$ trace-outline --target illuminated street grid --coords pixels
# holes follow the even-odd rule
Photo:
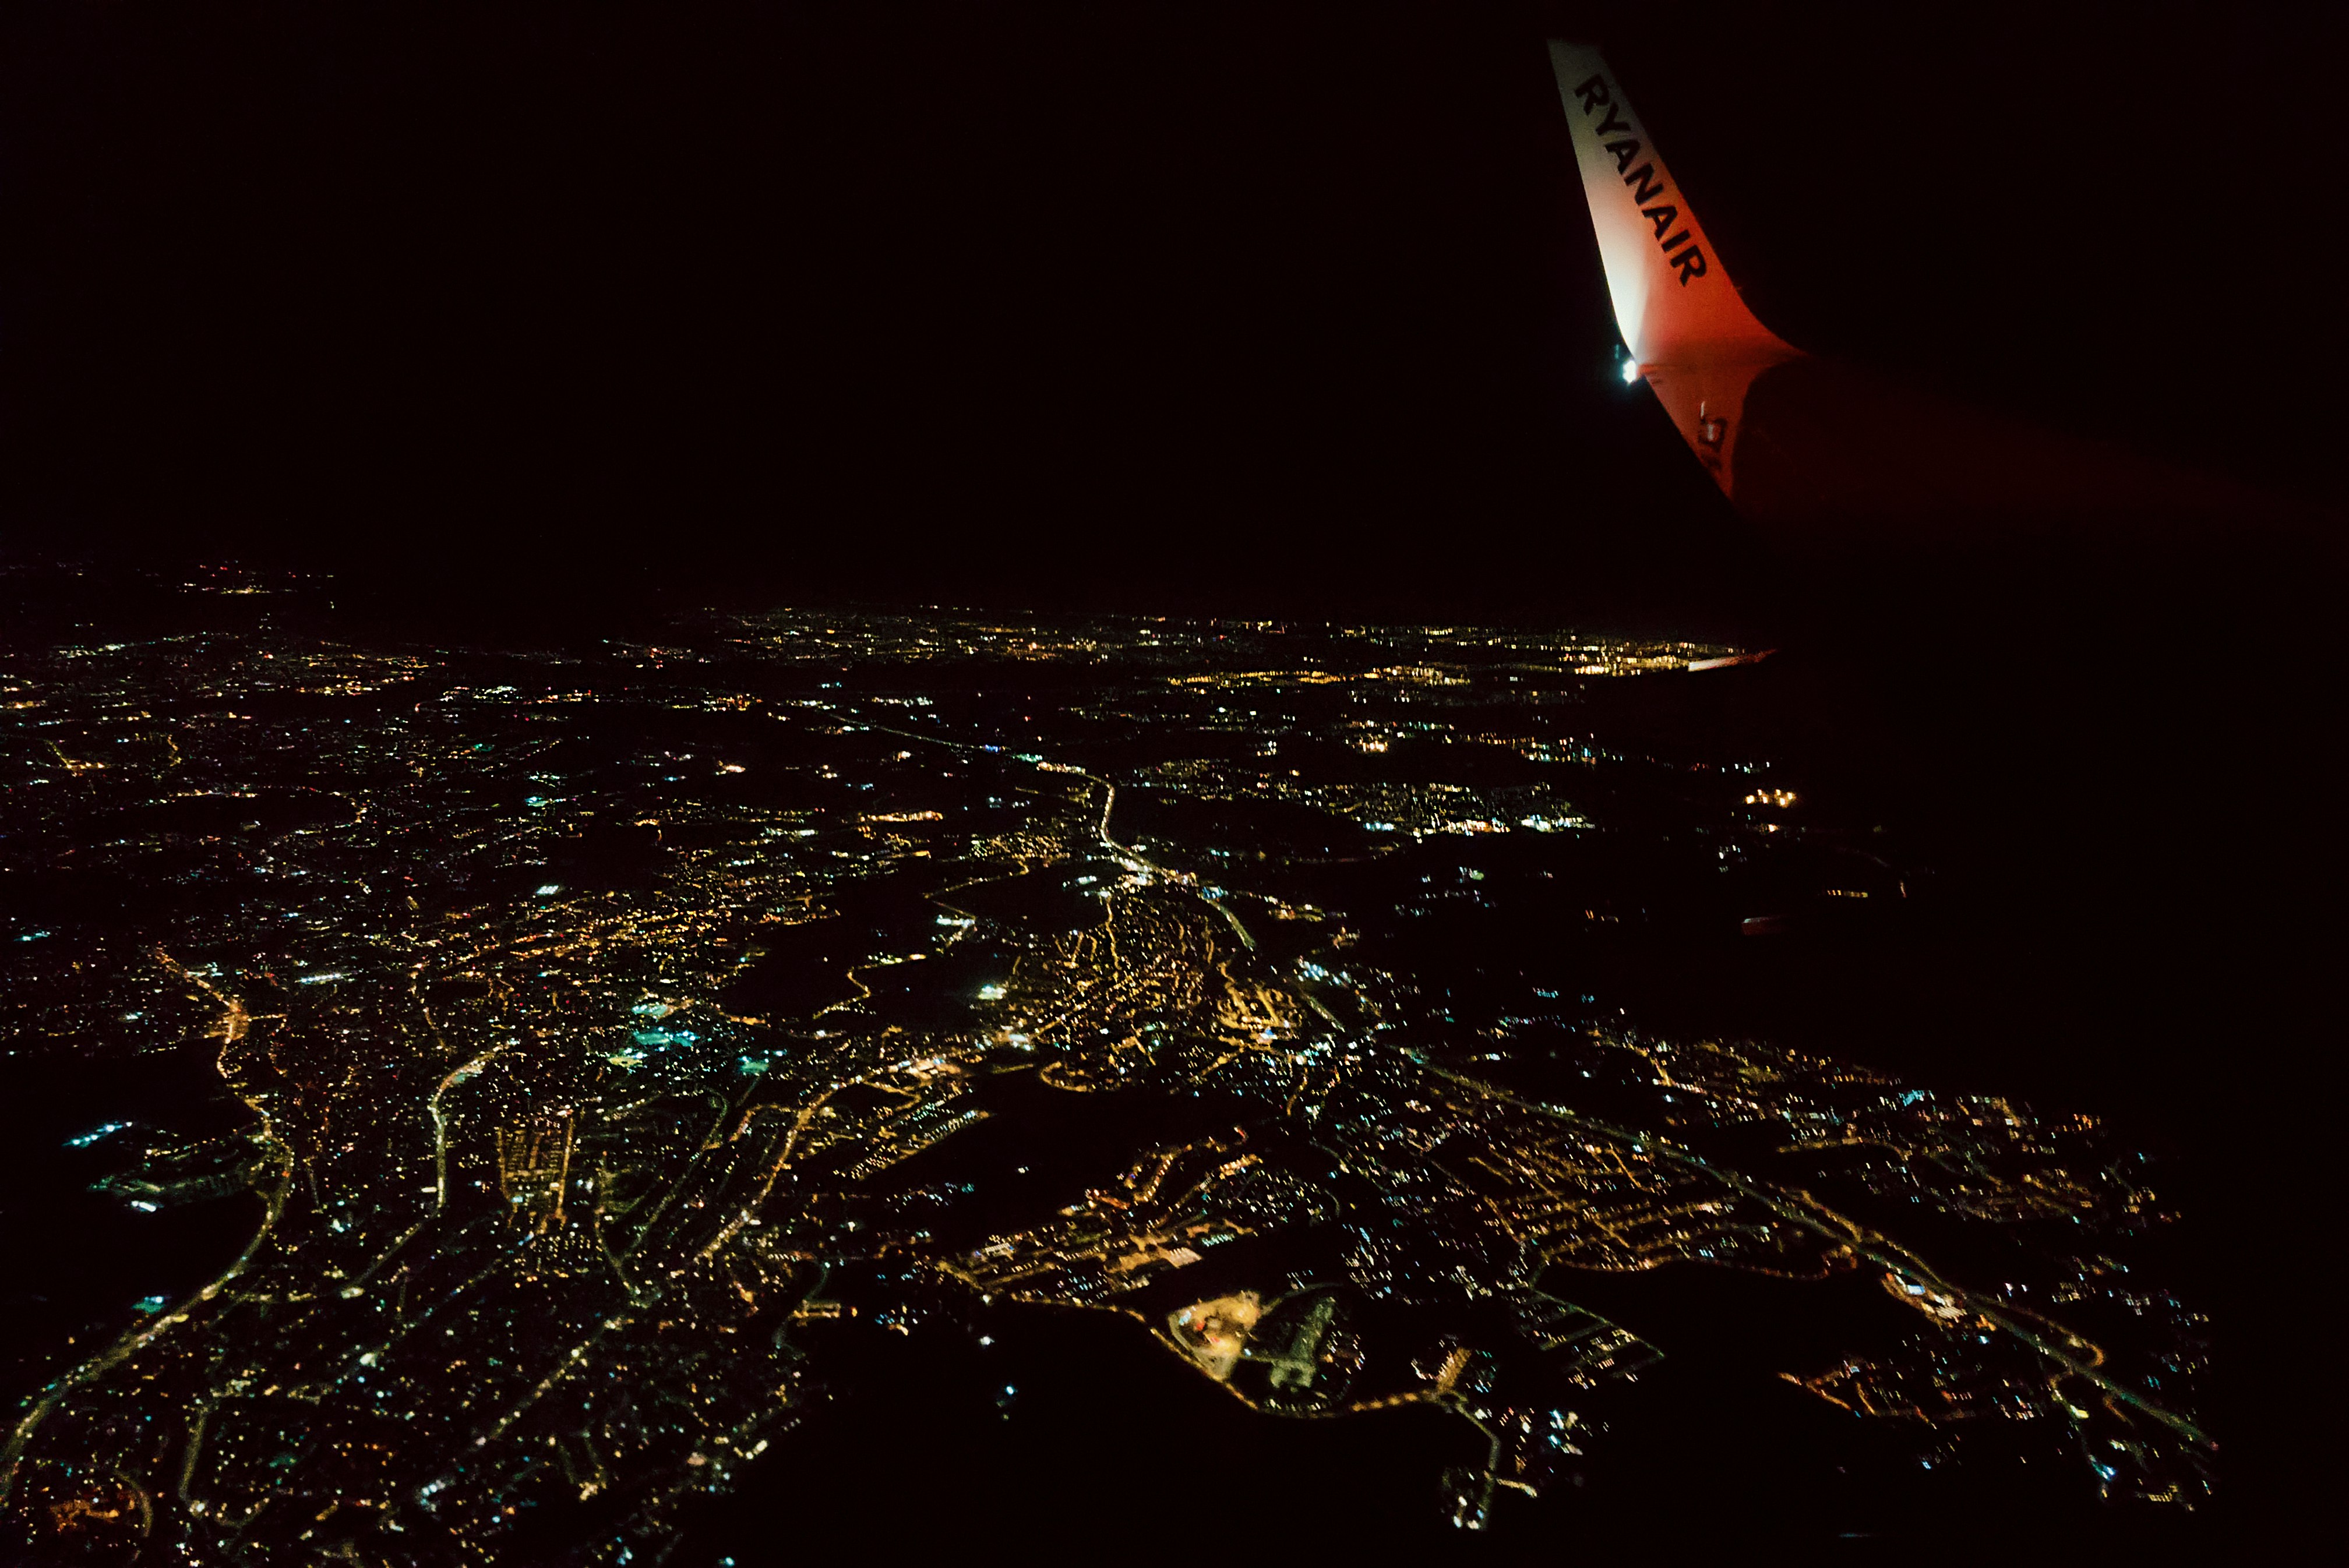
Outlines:
[[[486,1563],[533,1513],[612,1501],[570,1561],[621,1562],[669,1538],[682,1506],[791,1439],[826,1379],[828,1335],[922,1331],[973,1298],[1120,1314],[1243,1403],[1289,1418],[1434,1404],[1484,1434],[1488,1460],[1430,1480],[1430,1507],[1478,1529],[1604,1447],[1606,1415],[1673,1355],[1575,1302],[1578,1279],[1715,1268],[1778,1279],[1789,1293],[1880,1283],[1865,1352],[1780,1369],[1793,1398],[1841,1408],[1924,1466],[2011,1450],[2114,1498],[2193,1504],[2214,1473],[2194,1412],[2205,1323],[2127,1261],[2132,1240],[2165,1219],[2143,1165],[2090,1120],[1744,1041],[1663,1038],[1587,996],[1526,989],[1510,1010],[1472,1009],[1413,945],[1552,866],[1662,810],[1726,888],[1813,839],[1799,796],[1758,758],[1692,769],[1600,742],[1584,696],[1735,651],[1444,628],[1319,630],[1142,621],[1037,624],[945,614],[895,617],[786,614],[680,624],[672,641],[535,655],[325,645],[269,628],[54,648],[5,662],[8,863],[160,891],[129,914],[5,913],[8,1051],[63,1060],[200,1051],[248,1113],[241,1132],[195,1142],[135,1124],[84,1133],[117,1157],[105,1191],[154,1218],[250,1189],[264,1204],[252,1244],[201,1289],[124,1316],[56,1364],[5,1439],[13,1529],[103,1549],[145,1536],[171,1561]],[[1078,1119],[1149,1100],[1216,1111],[975,1229],[955,1154],[1031,1124],[1040,1101]],[[1816,903],[1905,895],[1885,863],[1845,855],[1807,891]],[[1601,941],[1653,912],[1597,893],[1558,913],[1558,940]],[[1347,877],[1402,890],[1350,907]]]

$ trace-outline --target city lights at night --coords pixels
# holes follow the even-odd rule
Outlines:
[[[2157,1168],[2089,1117],[1997,1092],[1917,1088],[1868,1063],[1638,1023],[1615,1000],[1624,951],[1730,947],[1757,905],[1833,930],[1852,897],[1888,932],[1905,916],[1900,851],[1809,810],[1767,756],[1671,761],[1629,748],[1591,689],[1622,684],[1633,711],[1738,649],[1491,630],[792,613],[693,617],[649,645],[538,655],[317,645],[269,624],[12,656],[5,676],[40,744],[14,761],[8,842],[78,846],[79,869],[22,884],[50,900],[93,874],[175,890],[141,919],[83,921],[12,964],[12,1057],[119,1055],[136,1114],[69,1137],[98,1235],[166,1212],[245,1216],[254,1232],[233,1256],[105,1326],[88,1359],[62,1359],[8,1437],[19,1508],[85,1506],[84,1454],[181,1540],[296,1558],[311,1541],[391,1542],[416,1562],[517,1552],[611,1518],[607,1555],[650,1551],[817,1437],[833,1357],[878,1333],[1033,1361],[1071,1309],[1166,1351],[1264,1419],[1442,1414],[1408,1449],[1469,1457],[1428,1470],[1428,1518],[1479,1532],[1582,1476],[1681,1373],[1670,1332],[1641,1333],[1646,1283],[1707,1270],[1746,1279],[1785,1418],[1851,1464],[2039,1468],[2095,1495],[2190,1508],[2216,1474],[2196,1402],[2211,1351],[2208,1315],[2161,1282],[2155,1240],[2173,1222]],[[171,1085],[220,1084],[202,1130],[173,1110]],[[995,1396],[1007,1420],[1031,1411],[1017,1380]],[[1032,704],[1037,680],[1082,697]],[[215,572],[191,595],[254,580]],[[1795,1326],[1825,1309],[1840,1338]]]
[[[23,0],[0,15],[0,1568],[724,1568],[804,1563],[1482,1563],[1811,1558],[2299,1562],[2292,1515],[2331,1497],[2323,1451],[2256,1407],[2328,1412],[2335,1082],[2343,471],[2329,439],[2342,323],[2314,215],[2344,165],[2338,18],[2311,7],[1529,7],[1330,17],[1299,10],[320,5]]]

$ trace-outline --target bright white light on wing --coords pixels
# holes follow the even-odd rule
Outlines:
[[[1622,364],[1622,377],[1627,385],[1634,383],[1640,378],[1640,368],[1637,362],[1627,357]]]

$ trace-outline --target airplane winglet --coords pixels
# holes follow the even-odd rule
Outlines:
[[[1651,137],[1596,47],[1552,39],[1550,52],[1619,330],[1630,356],[1627,376],[1647,380],[1692,448],[1726,494],[1731,490],[1731,459],[1740,429],[1745,389],[1763,368],[1802,356],[1758,322],[1739,294],[1685,196],[1671,177]]]

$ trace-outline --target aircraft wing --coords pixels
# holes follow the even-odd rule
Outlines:
[[[1551,57],[1616,319],[1627,351],[1626,378],[1645,381],[1705,469],[1742,514],[1795,538],[1862,533],[1885,543],[1921,543],[2060,521],[2067,527],[2129,521],[2231,518],[2274,511],[2275,500],[2107,445],[2060,436],[1806,354],[1772,334],[1746,305],[1615,74],[1594,46],[1552,39]]]
[[[1802,355],[1767,330],[1744,304],[1690,203],[1671,175],[1650,133],[1596,48],[1552,39],[1551,54],[1614,309],[1628,355],[1627,378],[1644,378],[1722,490],[1734,496],[1734,455],[1743,429],[1744,395],[1761,371]]]

